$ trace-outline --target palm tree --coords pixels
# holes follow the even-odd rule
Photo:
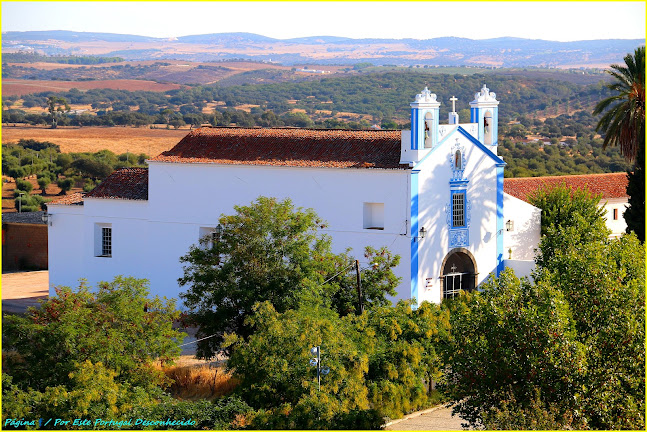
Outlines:
[[[627,66],[613,64],[609,73],[617,80],[606,87],[617,93],[612,96],[599,102],[595,108],[593,114],[597,115],[608,109],[599,121],[596,131],[605,133],[604,146],[619,146],[621,153],[630,161],[634,161],[637,157],[640,145],[644,145],[645,133],[644,127],[645,117],[645,46],[636,49],[634,55],[628,54],[623,58]]]
[[[634,162],[633,172],[628,172],[627,193],[629,197],[627,208],[623,215],[627,224],[627,232],[634,232],[643,243],[645,239],[645,85],[645,46],[636,49],[634,55],[628,54],[624,59],[627,67],[612,64],[610,73],[617,81],[607,86],[611,90],[618,93],[598,103],[593,114],[599,114],[608,109],[599,121],[596,130],[605,132],[604,147],[618,145],[622,154],[629,160]]]

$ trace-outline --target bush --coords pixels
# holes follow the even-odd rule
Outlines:
[[[131,278],[116,277],[111,283],[102,282],[95,294],[83,283],[75,291],[67,287],[56,288],[57,295],[42,303],[40,309],[31,309],[26,316],[5,316],[3,328],[3,348],[16,351],[23,361],[8,360],[2,365],[8,373],[13,376],[19,386],[29,386],[41,391],[48,387],[68,384],[70,373],[75,373],[83,362],[89,361],[94,365],[101,364],[116,373],[114,381],[153,390],[168,383],[163,373],[152,366],[154,360],[169,363],[181,352],[176,343],[184,334],[172,329],[172,323],[179,315],[172,300],[163,301],[157,297],[149,300],[147,281]]]
[[[70,372],[65,383],[37,390],[30,388],[24,390],[12,383],[11,377],[3,373],[3,420],[7,418],[45,418],[60,419],[89,418],[93,421],[98,418],[120,420],[128,419],[133,406],[149,406],[155,403],[155,396],[159,397],[163,395],[159,390],[142,388],[126,383],[120,383],[115,380],[118,373],[107,368],[101,362],[94,364],[87,360],[81,363],[77,363],[74,371]],[[48,429],[62,429],[61,425],[57,425],[53,422],[47,426],[38,425]]]
[[[483,413],[483,426],[485,430],[583,430],[588,429],[587,421],[574,419],[572,413],[568,412],[564,413],[555,404],[549,405],[543,402],[539,393],[524,406],[520,406],[513,395],[501,401],[500,407],[494,407],[488,410]]]
[[[45,203],[51,201],[48,199],[46,199],[39,195],[23,194],[21,197],[17,189],[14,193],[15,198],[14,203],[16,210],[24,212],[34,212],[47,209]]]
[[[253,411],[243,400],[233,395],[232,397],[224,397],[212,402],[204,400],[194,401],[180,401],[168,398],[156,405],[137,407],[131,413],[132,418],[163,420],[169,419],[174,420],[191,420],[195,422],[191,425],[183,426],[173,426],[172,429],[209,430],[218,430],[237,429],[245,426],[245,416]],[[132,425],[132,429],[168,429],[171,427],[160,425],[147,427],[143,425]]]

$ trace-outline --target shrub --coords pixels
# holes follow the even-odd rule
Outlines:
[[[23,212],[33,212],[47,209],[45,203],[51,200],[46,199],[39,195],[34,195],[24,194],[20,197],[18,189],[14,193],[15,198],[14,203],[16,209]]]
[[[151,390],[168,383],[163,373],[152,366],[153,359],[166,363],[170,362],[180,353],[176,340],[181,339],[184,334],[172,329],[172,322],[180,315],[175,309],[173,301],[163,301],[157,297],[149,300],[147,281],[131,278],[116,277],[111,283],[100,283],[97,293],[92,293],[83,282],[76,291],[66,287],[56,288],[57,295],[43,302],[40,309],[33,309],[25,316],[4,316],[3,335],[3,348],[15,350],[22,358],[23,362],[9,361],[2,366],[15,378],[18,385],[30,386],[38,390],[68,383],[69,374],[78,370],[78,364],[88,361],[95,365],[100,363],[115,373],[115,381]]]
[[[224,397],[212,402],[204,400],[196,401],[180,401],[168,398],[155,405],[136,407],[131,413],[132,418],[163,420],[169,419],[174,420],[190,419],[196,423],[185,426],[173,426],[172,429],[185,429],[194,430],[198,429],[217,430],[237,429],[246,425],[245,417],[253,411],[245,402],[238,397]],[[169,429],[169,426],[159,425],[155,426],[133,425],[131,429]]]
[[[542,401],[538,391],[536,396],[523,406],[519,405],[515,398],[512,394],[507,398],[501,401],[500,407],[493,407],[483,413],[483,427],[487,430],[582,430],[589,429],[585,419],[576,420],[570,412],[562,412],[557,405],[553,404],[548,405]]]

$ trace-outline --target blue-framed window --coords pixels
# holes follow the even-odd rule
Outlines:
[[[465,209],[466,205],[465,198],[465,191],[458,191],[452,193],[452,228],[462,228],[466,227],[465,216]]]

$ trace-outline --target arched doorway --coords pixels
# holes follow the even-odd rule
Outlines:
[[[463,248],[453,249],[445,258],[441,270],[441,294],[443,299],[448,298],[453,298],[459,294],[461,290],[467,291],[471,291],[476,288],[478,275],[476,263],[472,254],[466,249]]]

